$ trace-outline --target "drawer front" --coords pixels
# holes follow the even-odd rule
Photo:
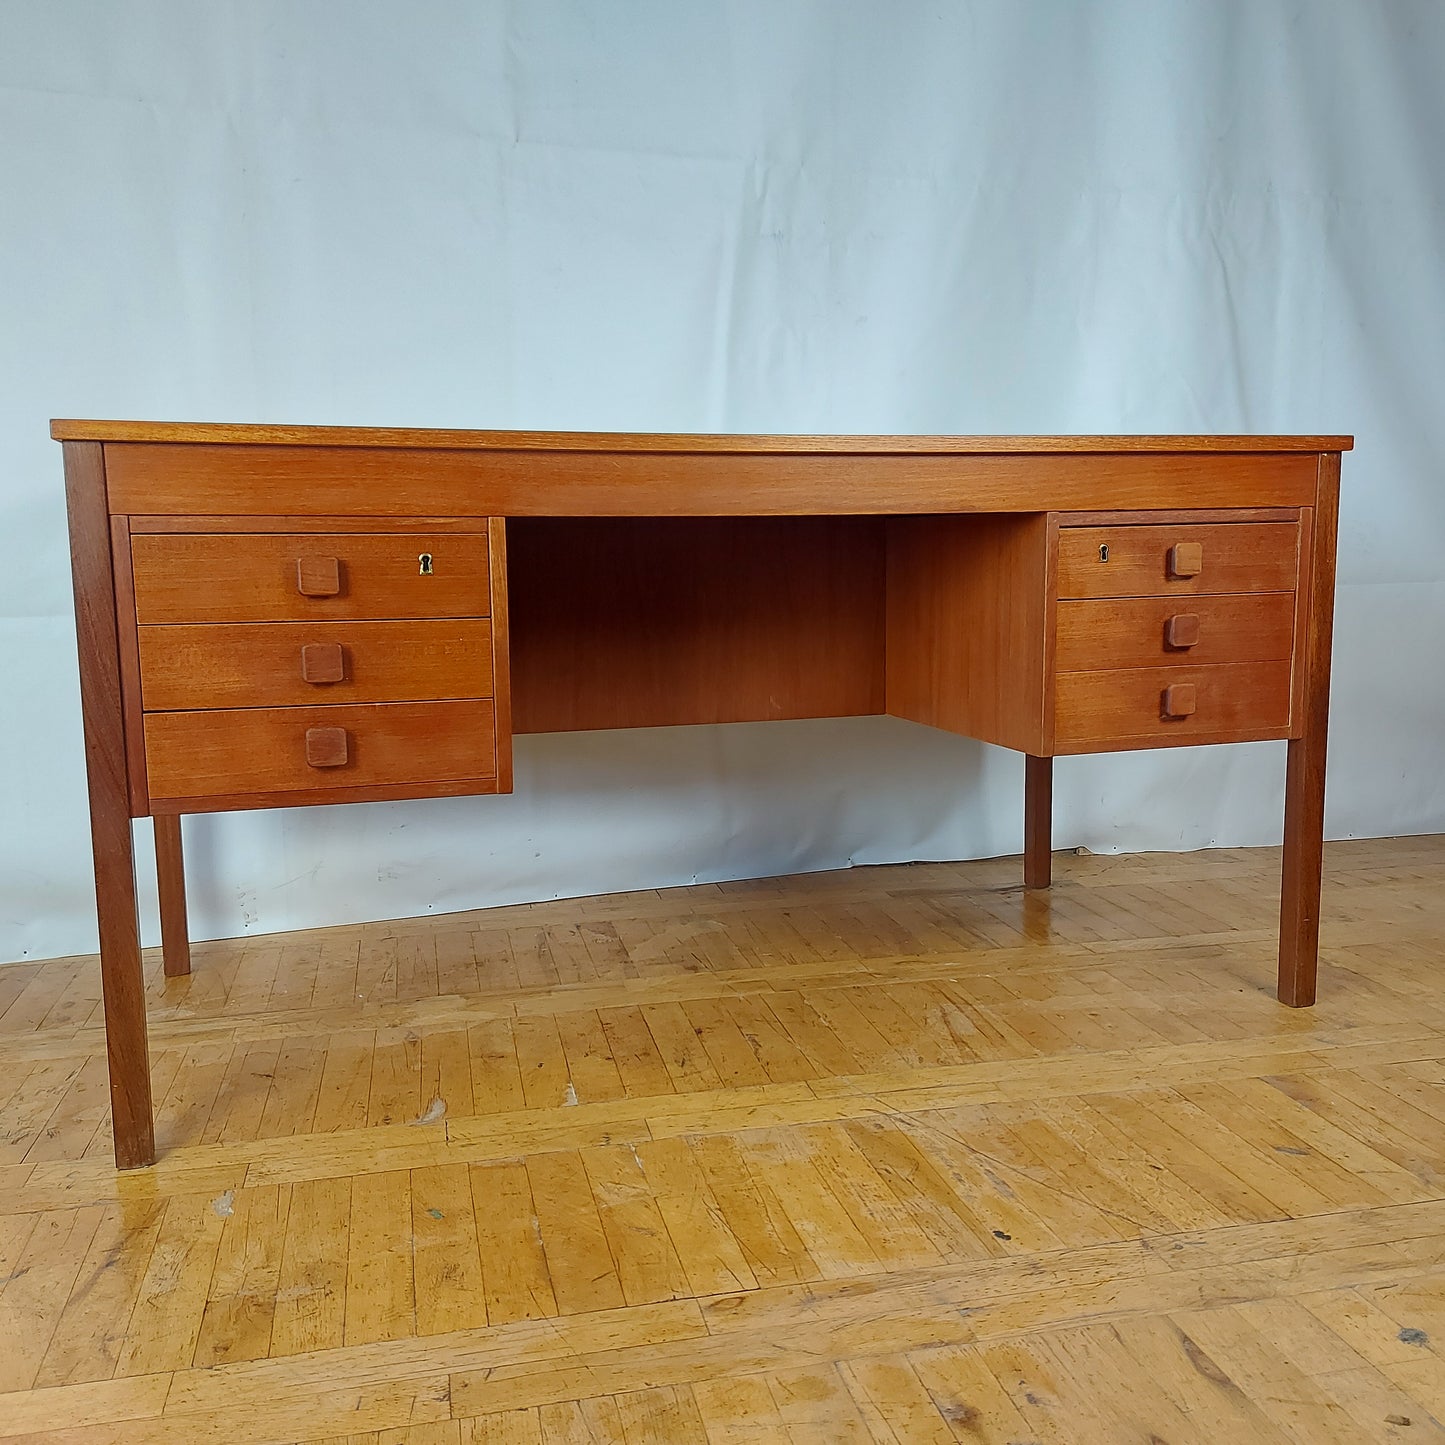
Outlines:
[[[1187,666],[1059,674],[1056,683],[1056,747],[1061,752],[1122,747],[1148,747],[1204,741],[1215,742],[1287,736],[1290,720],[1290,665],[1285,661],[1195,667]]]
[[[1079,527],[1061,527],[1059,535],[1058,597],[1075,598],[1289,591],[1295,588],[1298,568],[1298,523],[1281,522]]]
[[[496,783],[495,713],[491,701],[451,702],[152,713],[145,716],[145,746],[151,801],[323,789],[470,781]]]
[[[136,613],[139,624],[301,620],[472,617],[489,615],[489,560],[486,534],[251,534],[138,534],[131,538]]]
[[[146,626],[138,629],[142,702],[146,711],[159,711],[487,698],[493,693],[491,621],[476,618],[433,621],[258,623]]]
[[[1295,604],[1293,592],[1215,596],[1068,600],[1058,604],[1056,666],[1060,672],[1288,660],[1292,650]]]

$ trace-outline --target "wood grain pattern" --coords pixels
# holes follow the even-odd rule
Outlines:
[[[191,973],[191,966],[181,824],[179,815],[156,816],[153,821],[162,941],[164,973],[168,977],[182,977]]]
[[[1301,452],[1052,452],[1048,454],[811,452],[747,453],[666,450],[595,453],[565,449],[505,452],[410,448],[113,443],[105,450],[112,508],[129,513],[239,514],[466,515],[485,517],[826,515],[1311,505],[1314,497],[1315,458]]]
[[[1200,524],[1254,522],[1298,522],[1301,515],[1301,507],[1254,507],[1243,506],[1226,509],[1212,508],[1184,508],[1094,511],[1080,510],[1070,512],[1064,520],[1069,527],[1155,525],[1162,522]],[[136,525],[133,518],[133,530],[140,530]]]
[[[1198,709],[1198,689],[1195,683],[1184,683],[1172,682],[1164,686],[1160,710],[1162,718],[1169,720],[1183,719],[1192,716]]]
[[[1079,751],[1287,737],[1290,725],[1290,670],[1287,661],[1199,666],[1185,664],[1171,667],[1059,674],[1056,687],[1056,748],[1059,753]],[[1168,716],[1163,701],[1170,688],[1194,688],[1194,709],[1186,716]]]
[[[133,817],[145,816],[150,811],[141,725],[143,712],[133,579],[131,569],[130,538],[127,518],[112,516],[110,520],[111,534],[111,560],[116,612],[116,625],[130,808]]]
[[[1286,659],[1291,656],[1295,622],[1295,595],[1289,592],[1192,597],[1185,601],[1175,597],[1062,600],[1057,607],[1057,665],[1060,671],[1082,671],[1174,665],[1186,661],[1194,665]],[[1180,615],[1197,618],[1197,640],[1185,646],[1169,643],[1169,622]]]
[[[296,590],[303,596],[309,598],[333,598],[341,592],[342,584],[340,560],[336,556],[302,555],[295,561]],[[317,542],[324,545],[326,539],[318,537]]]
[[[752,519],[508,520],[510,640],[514,727],[518,733],[868,714],[883,712],[883,535],[881,522],[862,518]]]
[[[1171,580],[1190,579],[1198,577],[1203,569],[1203,547],[1200,541],[1174,543],[1170,548],[1168,555],[1168,573]]]
[[[102,449],[93,443],[67,443],[64,449],[66,491],[71,541],[83,728],[89,790],[115,1162],[122,1170],[149,1164],[155,1159],[150,1070],[138,927],[110,526]]]
[[[1405,838],[1326,845],[1332,974],[1327,1027],[1311,1027],[1270,998],[1278,849],[1056,859],[1052,893],[1023,895],[1014,859],[903,866],[561,902],[199,945],[193,977],[167,981],[148,953],[163,1168],[118,1179],[105,1156],[104,1040],[78,986],[95,977],[93,958],[21,965],[23,988],[1,995],[0,1420],[17,1439],[188,1445],[198,1442],[665,1442],[1162,1441],[1308,1445],[1445,1438],[1437,1422],[1445,1196],[1445,1026],[1431,985],[1445,920],[1445,839]],[[692,1052],[717,1065],[677,1091],[667,1048],[694,1024]],[[557,1084],[522,1100],[522,1072]],[[445,1119],[407,1123],[440,1096]]]
[[[1113,597],[1294,591],[1298,570],[1298,525],[1284,523],[1215,525],[1169,524],[1155,526],[1064,528],[1060,529],[1059,594],[1061,598]],[[1189,549],[1191,570],[1195,565],[1193,548],[1201,549],[1197,569],[1182,577],[1173,570],[1172,560],[1178,547]]]
[[[393,534],[379,532],[330,536],[273,534],[145,534],[132,537],[132,557],[137,617],[141,625],[204,622],[474,617],[486,615],[490,606],[486,534]],[[339,594],[306,596],[298,587],[298,561],[317,558],[323,545],[339,567]],[[419,559],[423,553],[433,557],[433,573],[421,575]]]
[[[1306,717],[1306,695],[1310,672],[1307,651],[1313,593],[1313,571],[1315,512],[1313,508],[1302,510],[1300,522],[1300,543],[1301,573],[1296,590],[1292,653],[1292,737],[1301,735]],[[1333,597],[1329,602],[1332,610]]]
[[[376,532],[378,524],[375,517],[326,514],[268,516],[256,513],[234,516],[217,515],[191,516],[178,514],[129,516],[127,523],[132,534],[168,533],[287,533],[292,534],[361,533]],[[386,531],[396,533],[475,533],[480,529],[477,516],[453,517],[410,516],[391,514],[386,517]]]
[[[1043,736],[1045,746],[1038,752],[1049,757],[1054,753],[1056,724],[1056,691],[1058,672],[1058,629],[1057,625],[1059,560],[1059,540],[1064,514],[1052,511],[1045,518],[1044,611],[1042,673]]]
[[[140,670],[145,709],[159,711],[485,698],[493,695],[493,625],[485,618],[436,620],[255,623],[147,626],[139,629]],[[342,670],[338,681],[309,682],[303,674],[302,653],[308,648],[329,649],[323,656],[335,659],[337,648]],[[318,667],[325,658],[317,653],[313,660]]]
[[[347,676],[347,653],[340,642],[307,642],[299,647],[301,682],[312,686],[331,685],[344,681]],[[185,707],[206,705],[187,701],[170,705]],[[1171,630],[1170,641],[1176,641],[1172,632],[1178,628]]]
[[[1297,1008],[1315,1002],[1318,949],[1334,586],[1337,542],[1340,457],[1337,453],[1320,458],[1318,501],[1312,517],[1312,546],[1308,560],[1310,597],[1308,633],[1299,643],[1304,675],[1301,732],[1290,740],[1287,765],[1278,994],[1280,1001]]]
[[[892,519],[888,525],[887,596],[887,710],[890,714],[1033,754],[1045,753],[1045,645],[1048,622],[1049,528],[1045,516],[982,518],[928,517]]]
[[[492,677],[495,712],[496,747],[496,792],[509,794],[513,789],[513,729],[510,649],[510,594],[508,566],[507,520],[498,517],[489,519],[490,592],[492,631]]]
[[[1052,876],[1052,798],[1053,758],[1025,754],[1024,852],[1023,867],[1024,887],[1031,889],[1050,888]]]
[[[488,448],[505,450],[682,451],[959,452],[1058,452],[1297,451],[1312,452],[1349,450],[1353,439],[1339,436],[1206,435],[992,436],[680,434],[588,433],[237,424],[58,419],[51,421],[51,437],[56,440],[141,441],[186,443],[247,443],[324,446]]]
[[[483,778],[432,782],[354,785],[332,782],[328,786],[209,794],[154,799],[151,804],[153,816],[215,812],[243,811],[285,807],[318,806],[464,796],[498,791],[493,780]]]
[[[1163,631],[1163,641],[1166,651],[1180,652],[1196,648],[1201,640],[1201,613],[1197,611],[1172,612],[1165,620]]]
[[[327,765],[327,786],[396,786],[414,783],[450,782],[476,784],[465,791],[492,791],[496,772],[494,717],[491,701],[450,701],[146,714],[146,747],[153,802],[224,794],[271,793],[316,788],[319,776],[307,760],[307,732],[312,729],[344,729],[349,739],[346,761]]]
[[[315,769],[343,768],[351,759],[350,735],[343,726],[308,726],[304,733],[304,759],[308,767]]]

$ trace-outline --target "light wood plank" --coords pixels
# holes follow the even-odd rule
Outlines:
[[[1006,860],[872,870],[540,905],[236,944],[197,945],[191,978],[164,981],[157,953],[145,957],[163,1159],[143,1176],[116,1175],[108,1156],[94,982],[76,959],[0,973],[0,1114],[18,1155],[0,1172],[0,1430],[65,1442],[423,1441],[971,1440],[1222,1439],[1244,1441],[1445,1440],[1445,1011],[1432,996],[1445,906],[1445,841],[1411,839],[1330,845],[1329,1017],[1282,1011],[1271,1001],[1273,860],[1266,850],[1148,858],[1056,857],[1053,907],[1030,905]]]

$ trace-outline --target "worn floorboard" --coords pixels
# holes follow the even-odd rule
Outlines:
[[[0,968],[0,1438],[82,1442],[763,1442],[1445,1442],[1445,838],[1336,843],[1327,852],[1320,1004],[1292,1012],[1273,1001],[1277,851],[1223,850],[1185,856],[1059,857],[1050,894],[1024,894],[1015,860],[894,867],[620,896],[197,945],[191,978],[167,980],[147,955],[160,1164],[121,1176],[110,1165],[102,1020],[93,958]]]

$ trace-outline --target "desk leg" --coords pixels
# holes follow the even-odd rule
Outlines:
[[[191,972],[180,815],[158,815],[153,817],[164,969],[166,977],[186,976]]]
[[[1277,996],[1281,1002],[1297,1008],[1315,1003],[1322,871],[1325,738],[1321,727],[1319,738],[1297,738],[1288,743],[1284,847],[1281,900],[1280,942]]]
[[[135,1168],[155,1162],[155,1147],[144,986],[139,937],[110,540],[102,448],[98,443],[65,443],[64,449],[67,498],[70,521],[83,729],[88,781],[115,1158],[119,1168]]]
[[[1042,889],[1051,885],[1051,835],[1053,758],[1025,754],[1025,801],[1024,884],[1027,889]]]
[[[1277,998],[1288,1006],[1301,1007],[1315,1003],[1323,852],[1326,752],[1338,509],[1339,454],[1322,456],[1314,517],[1309,579],[1308,632],[1299,655],[1305,671],[1302,731],[1288,743]]]

